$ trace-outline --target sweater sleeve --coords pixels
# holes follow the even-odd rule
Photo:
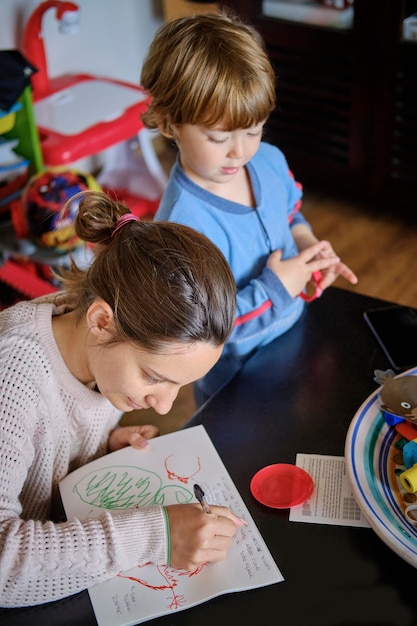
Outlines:
[[[0,604],[5,607],[16,607],[46,603],[71,595],[112,577],[121,571],[146,562],[162,564],[167,562],[167,540],[165,519],[162,508],[158,506],[118,513],[103,511],[97,519],[80,520],[74,518],[57,524],[49,520],[53,481],[53,467],[46,462],[54,442],[47,437],[42,438],[44,449],[36,444],[42,431],[51,431],[50,424],[38,417],[43,413],[36,391],[31,389],[30,379],[26,378],[25,402],[16,402],[12,393],[7,392],[7,378],[4,374],[0,406],[0,431],[2,444],[0,470]],[[28,482],[38,497],[26,493]],[[13,384],[21,386],[20,376],[15,374]],[[30,502],[30,509],[22,508],[22,502]]]
[[[63,396],[63,388],[58,392],[56,379],[51,375],[47,359],[39,343],[31,339],[23,340],[2,335],[0,346],[0,605],[4,607],[19,607],[41,604],[69,596],[114,576],[121,571],[148,562],[164,565],[168,559],[166,522],[162,506],[157,506],[120,512],[101,511],[99,517],[83,521],[74,518],[61,522],[51,521],[51,504],[59,482],[68,471],[73,451],[68,425],[72,395]],[[97,418],[95,446],[101,445],[100,424],[108,423]],[[93,400],[89,409],[80,416],[80,428],[94,409]],[[84,403],[93,392],[86,388]],[[98,399],[99,408],[107,401]],[[90,452],[94,457],[93,443]]]
[[[115,576],[121,571],[148,562],[163,564],[168,561],[165,518],[161,507],[150,507],[142,510],[112,514],[104,512],[100,518],[83,521],[74,518],[58,524],[33,520],[26,521],[10,515],[0,523],[0,595],[2,607],[18,607],[40,604],[66,597]]]

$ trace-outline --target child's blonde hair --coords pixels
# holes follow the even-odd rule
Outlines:
[[[236,16],[224,13],[196,15],[173,20],[162,26],[157,33],[151,45],[141,73],[141,84],[152,97],[150,108],[142,115],[143,123],[150,128],[157,128],[169,135],[173,126],[185,123],[213,127],[220,125],[226,131],[252,127],[267,119],[275,104],[275,76],[261,37],[253,27],[243,24]]]
[[[190,344],[201,342],[219,346],[224,344],[232,331],[235,319],[236,287],[232,272],[221,251],[206,237],[190,227],[170,222],[139,221],[120,217],[130,213],[128,208],[101,192],[87,191],[71,198],[68,202],[80,201],[75,222],[76,234],[84,241],[95,244],[94,258],[89,268],[81,269],[74,263],[67,269],[61,269],[60,276],[67,299],[73,303],[80,316],[85,315],[89,306],[97,298],[101,298],[113,309],[115,330],[108,343],[127,341],[157,354],[175,342]]]

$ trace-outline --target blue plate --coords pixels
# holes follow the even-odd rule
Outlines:
[[[360,407],[352,420],[346,437],[345,454],[347,473],[354,494],[359,506],[376,534],[395,552],[412,566],[417,567],[417,528],[407,520],[404,512],[407,504],[404,499],[405,492],[394,470],[405,467],[396,465],[394,457],[399,451],[394,445],[400,438],[395,429],[387,425],[380,410],[379,387]],[[417,375],[417,367],[409,370],[402,375]]]

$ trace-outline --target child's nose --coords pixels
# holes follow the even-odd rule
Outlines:
[[[244,144],[243,140],[235,139],[232,144],[229,151],[229,155],[228,156],[232,158],[241,158],[244,156],[245,152],[244,148]]]

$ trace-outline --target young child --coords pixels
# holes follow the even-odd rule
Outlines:
[[[176,143],[179,155],[155,218],[190,225],[206,235],[220,248],[230,264],[237,284],[237,316],[234,330],[217,365],[195,387],[197,405],[201,403],[232,376],[253,351],[280,336],[295,324],[303,312],[306,287],[313,275],[317,282],[316,297],[340,275],[355,285],[357,277],[336,255],[329,242],[317,240],[300,210],[302,194],[301,185],[295,182],[284,156],[278,148],[261,141],[264,125],[275,104],[275,75],[261,39],[255,29],[224,13],[179,18],[163,25],[155,36],[142,69],[141,84],[152,97],[151,105],[143,116],[144,125],[152,129],[158,128],[163,135]]]
[[[43,299],[21,302],[0,312],[0,606],[11,607],[40,604],[69,596],[141,563],[169,564],[186,569],[224,559],[237,527],[244,523],[225,507],[213,506],[209,516],[196,504],[151,507],[121,512],[103,512],[99,519],[58,521],[58,483],[71,471],[111,451],[130,445],[140,450],[150,445],[147,441],[159,434],[153,425],[117,427],[122,413],[151,407],[160,414],[168,413],[180,387],[202,376],[215,364],[234,325],[236,289],[231,271],[221,252],[204,236],[190,228],[173,223],[140,221],[124,207],[99,192],[82,192],[76,220],[76,234],[84,241],[96,244],[92,265],[83,271],[74,264],[62,274],[63,291]]]

